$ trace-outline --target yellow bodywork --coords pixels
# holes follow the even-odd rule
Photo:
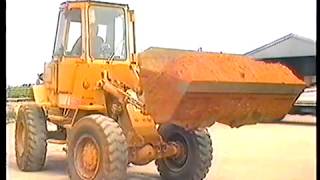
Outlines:
[[[118,7],[125,9],[128,20],[126,23],[132,23],[134,20],[133,12],[129,11],[128,7],[120,5],[91,2],[73,2],[68,4],[67,9],[71,9],[75,8],[81,10],[82,24],[81,28],[82,36],[86,40],[82,43],[83,51],[81,57],[67,57],[63,56],[59,58],[53,57],[52,61],[46,64],[44,68],[43,84],[34,86],[33,89],[35,102],[47,110],[47,114],[49,121],[67,128],[71,128],[79,118],[92,113],[98,113],[108,115],[108,111],[111,107],[108,101],[110,93],[103,89],[103,81],[108,79],[112,83],[116,84],[116,88],[124,92],[129,88],[133,90],[133,94],[140,91],[139,78],[135,59],[136,55],[132,52],[127,54],[127,59],[123,61],[108,61],[100,59],[95,59],[89,56],[89,47],[90,37],[88,32],[89,26],[87,19],[91,17],[88,16],[88,10],[91,5]],[[145,151],[145,149],[150,146],[144,146],[147,144],[159,145],[163,143],[161,138],[156,129],[155,123],[151,117],[142,113],[140,109],[130,104],[127,104],[120,120],[119,120],[127,139],[129,147],[134,147],[137,154]],[[137,164],[144,164],[149,162],[160,154],[155,153],[148,157],[143,157],[135,155],[133,161]],[[125,39],[129,42],[126,50],[133,49],[132,45],[134,40],[128,31]],[[170,152],[172,155],[172,147]]]
[[[184,128],[193,130],[197,128],[210,126],[217,120],[211,117],[217,114],[221,116],[221,122],[237,127],[243,124],[249,124],[247,119],[262,120],[264,115],[269,115],[273,107],[265,110],[263,103],[267,104],[268,98],[272,97],[275,103],[282,103],[284,108],[276,117],[280,117],[288,108],[303,87],[303,83],[292,77],[292,83],[283,79],[275,84],[271,82],[263,82],[258,79],[251,80],[244,84],[245,75],[256,76],[244,72],[238,73],[239,67],[231,63],[226,65],[216,61],[211,65],[216,67],[220,63],[222,68],[216,70],[217,74],[224,78],[212,80],[212,76],[199,76],[198,72],[210,60],[219,58],[225,60],[234,58],[248,65],[248,59],[221,55],[161,49],[151,49],[137,56],[135,51],[134,20],[134,13],[125,5],[97,2],[87,2],[81,1],[63,4],[61,8],[81,10],[81,23],[82,49],[80,57],[54,56],[50,63],[45,64],[42,84],[33,87],[35,102],[45,110],[48,120],[66,128],[71,128],[81,117],[91,114],[103,114],[116,120],[124,131],[129,149],[134,149],[129,152],[130,161],[136,164],[146,164],[152,160],[175,155],[181,151],[180,147],[163,141],[157,130],[157,124],[173,123]],[[96,59],[90,56],[90,39],[89,28],[91,30],[89,12],[90,6],[95,6],[120,8],[124,10],[126,46],[126,59],[121,60],[103,59]],[[224,105],[229,105],[237,108],[229,108],[230,111],[239,113],[244,121],[237,124],[233,119],[226,121],[226,117],[230,116],[231,112],[224,111]],[[289,78],[293,76],[289,70],[277,65],[278,73],[283,73]],[[272,88],[266,91],[266,84],[270,87],[280,87],[284,91],[274,92]],[[226,81],[223,70],[234,68]],[[186,66],[199,67],[197,71],[189,72],[193,69]],[[257,67],[258,63],[249,61]],[[200,66],[196,60],[202,60]],[[253,86],[261,81],[258,87]],[[187,62],[186,64],[177,64],[180,62]],[[265,69],[265,65],[258,65]],[[262,96],[263,92],[269,96]],[[273,115],[268,118],[273,120]],[[235,114],[232,118],[238,118]],[[175,67],[171,69],[166,67]]]

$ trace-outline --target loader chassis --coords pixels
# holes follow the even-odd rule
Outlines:
[[[156,125],[151,116],[144,112],[142,102],[137,98],[140,92],[137,62],[134,55],[134,41],[133,37],[134,27],[134,18],[133,11],[129,11],[128,5],[94,2],[67,2],[61,4],[52,61],[45,65],[42,84],[33,87],[36,104],[32,105],[37,111],[44,124],[48,120],[57,126],[57,131],[49,131],[45,128],[39,128],[39,131],[45,132],[45,138],[52,143],[67,144],[69,175],[71,179],[99,179],[103,177],[114,179],[124,179],[127,164],[131,163],[139,165],[144,165],[156,159],[181,156],[183,146],[176,142],[165,142],[158,131]],[[17,162],[21,170],[32,171],[40,170],[44,164],[47,143],[42,139],[40,140],[44,147],[40,153],[40,162],[33,162],[38,166],[24,168],[29,163],[26,159],[30,154],[22,154],[24,142],[26,132],[20,129],[32,127],[22,126],[26,121],[23,117],[26,112],[21,107],[18,118],[16,139],[17,147]],[[111,165],[123,167],[117,170],[108,169]],[[102,36],[103,44],[97,44],[98,36]],[[109,158],[117,158],[111,163]],[[117,152],[113,152],[111,148],[116,148]],[[104,155],[105,150],[109,156]],[[39,159],[36,154],[32,155]]]
[[[128,6],[105,4],[87,4],[69,3],[67,9],[62,9],[60,16],[67,16],[62,19],[67,22],[59,22],[59,24],[66,24],[65,29],[58,30],[58,32],[69,32],[69,37],[72,36],[71,31],[71,23],[76,22],[81,23],[81,30],[83,39],[81,52],[86,52],[75,57],[66,55],[71,52],[62,51],[54,54],[52,62],[47,65],[44,74],[44,84],[35,88],[43,89],[44,94],[35,97],[36,101],[39,105],[43,104],[44,108],[47,112],[48,120],[60,126],[71,129],[78,120],[87,115],[94,114],[101,114],[113,118],[120,126],[127,138],[128,148],[134,149],[129,152],[129,162],[140,164],[145,164],[156,158],[160,158],[168,155],[176,154],[178,150],[177,146],[170,145],[162,141],[161,137],[158,133],[154,122],[151,117],[142,113],[142,109],[139,109],[129,103],[118,101],[127,97],[117,97],[111,92],[121,91],[125,92],[126,89],[137,87],[139,79],[135,72],[131,69],[133,65],[126,58],[128,35],[125,27],[129,25],[124,20],[124,15],[128,13]],[[96,38],[96,26],[100,27],[106,26],[105,37],[107,45],[120,43],[119,42],[111,43],[113,35],[125,34],[120,41],[122,41],[122,50],[113,54],[99,54],[93,51]],[[68,44],[68,34],[64,39],[56,40],[55,51],[59,51],[63,46]],[[115,28],[117,20],[119,21],[120,16],[123,29]],[[106,90],[102,87],[107,83],[111,85],[112,90]],[[142,156],[137,156],[140,149],[144,152]],[[89,13],[88,15],[89,21],[86,22],[85,12]],[[110,52],[114,52],[114,46],[111,46]],[[162,146],[167,146],[166,151],[161,149]],[[114,58],[112,63],[108,63],[110,58]],[[37,102],[37,99],[46,99],[41,102]],[[111,84],[110,81],[118,81],[118,83]],[[87,60],[80,59],[87,56]],[[61,35],[57,33],[57,38]],[[83,33],[89,31],[89,34]]]
[[[211,80],[212,76],[203,76],[197,79],[197,73],[192,72],[188,74],[189,69],[178,69],[188,67],[175,59],[187,56],[192,56],[202,62],[206,58],[230,58],[219,55],[212,55],[161,49],[150,49],[138,56],[135,51],[135,20],[133,11],[127,5],[90,1],[73,1],[61,3],[52,60],[45,64],[43,76],[39,77],[42,83],[33,87],[35,103],[22,105],[18,110],[16,125],[16,156],[18,167],[24,171],[38,171],[44,166],[48,142],[67,145],[68,172],[71,179],[99,179],[122,180],[126,179],[126,169],[128,164],[143,165],[147,164],[154,160],[163,179],[180,179],[199,180],[204,179],[211,165],[212,155],[212,143],[206,127],[210,126],[216,121],[237,127],[244,124],[281,117],[290,106],[303,84],[288,73],[288,69],[281,67],[266,68],[271,69],[279,68],[278,73],[283,73],[287,76],[285,81],[279,80],[271,86],[286,86],[287,89],[267,94],[263,92],[256,92],[255,96],[249,95],[242,92],[235,97],[211,87],[218,81],[224,81],[224,86],[228,88],[237,84],[219,79]],[[240,120],[226,118],[225,114],[221,114],[222,103],[228,103],[232,106],[236,105],[238,109],[230,113],[236,112]],[[263,110],[262,106],[268,106],[266,99],[271,97],[273,104],[281,103],[281,108],[274,112],[271,107]],[[57,131],[47,131],[47,120],[57,126]],[[241,78],[257,76],[249,76],[241,72]],[[195,88],[200,84],[204,84],[206,88]],[[198,63],[191,61],[190,68]],[[216,105],[209,108],[209,102]],[[218,119],[214,119],[211,115],[217,115]],[[237,61],[244,61],[240,58],[236,57]],[[244,106],[243,111],[236,111]],[[230,76],[238,78],[238,74]],[[260,64],[263,70],[266,66]],[[224,67],[216,70],[228,69]],[[259,98],[265,101],[260,103]],[[203,103],[206,99],[210,101]]]

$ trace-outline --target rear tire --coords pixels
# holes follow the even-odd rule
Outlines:
[[[68,170],[70,179],[87,179],[85,180],[94,179],[117,180],[126,180],[126,172],[128,161],[128,153],[126,139],[120,126],[112,119],[102,115],[96,114],[89,115],[82,118],[73,126],[68,137],[68,150],[67,154],[68,158]]]
[[[159,132],[162,136],[166,142],[172,141],[178,143],[184,147],[184,155],[179,157],[159,159],[155,161],[155,163],[162,179],[167,180],[174,180],[178,179],[189,180],[200,180],[204,179],[210,168],[212,159],[212,153],[213,151],[212,146],[212,142],[209,133],[205,130],[198,130],[190,132],[185,131],[184,129],[175,125],[166,125],[161,127],[160,125]]]
[[[43,111],[40,107],[35,104],[31,104],[27,105],[22,105],[19,109],[16,122],[15,137],[15,146],[16,162],[19,169],[23,171],[38,171],[42,169],[45,163],[46,156],[47,150],[47,141],[46,143],[47,135],[47,130],[46,119]]]

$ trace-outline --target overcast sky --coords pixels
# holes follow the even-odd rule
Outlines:
[[[316,0],[205,0],[192,1],[180,0],[172,1],[174,0],[110,0],[110,2],[126,3],[129,4],[130,8],[135,10],[136,18],[137,51],[141,52],[151,46],[197,50],[200,46],[205,51],[232,53],[241,54],[245,53],[290,33],[293,33],[316,41]],[[37,73],[43,72],[44,66],[44,62],[50,62],[52,54],[58,15],[58,8],[62,0],[29,0],[25,1],[17,0],[7,0],[7,20],[6,24],[7,42],[6,46],[7,54],[7,85],[19,85],[25,83],[35,83]]]

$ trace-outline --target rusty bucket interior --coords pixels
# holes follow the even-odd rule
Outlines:
[[[294,75],[290,69],[278,63],[267,63],[243,56],[215,53],[211,53],[171,49],[159,48],[150,48],[138,55],[140,67],[140,81],[143,91],[143,96],[147,112],[154,118],[155,122],[160,124],[171,123],[181,126],[187,129],[192,129],[211,126],[215,122],[226,124],[232,127],[239,127],[243,125],[274,121],[283,118],[290,110],[295,100],[305,87],[305,83]]]

